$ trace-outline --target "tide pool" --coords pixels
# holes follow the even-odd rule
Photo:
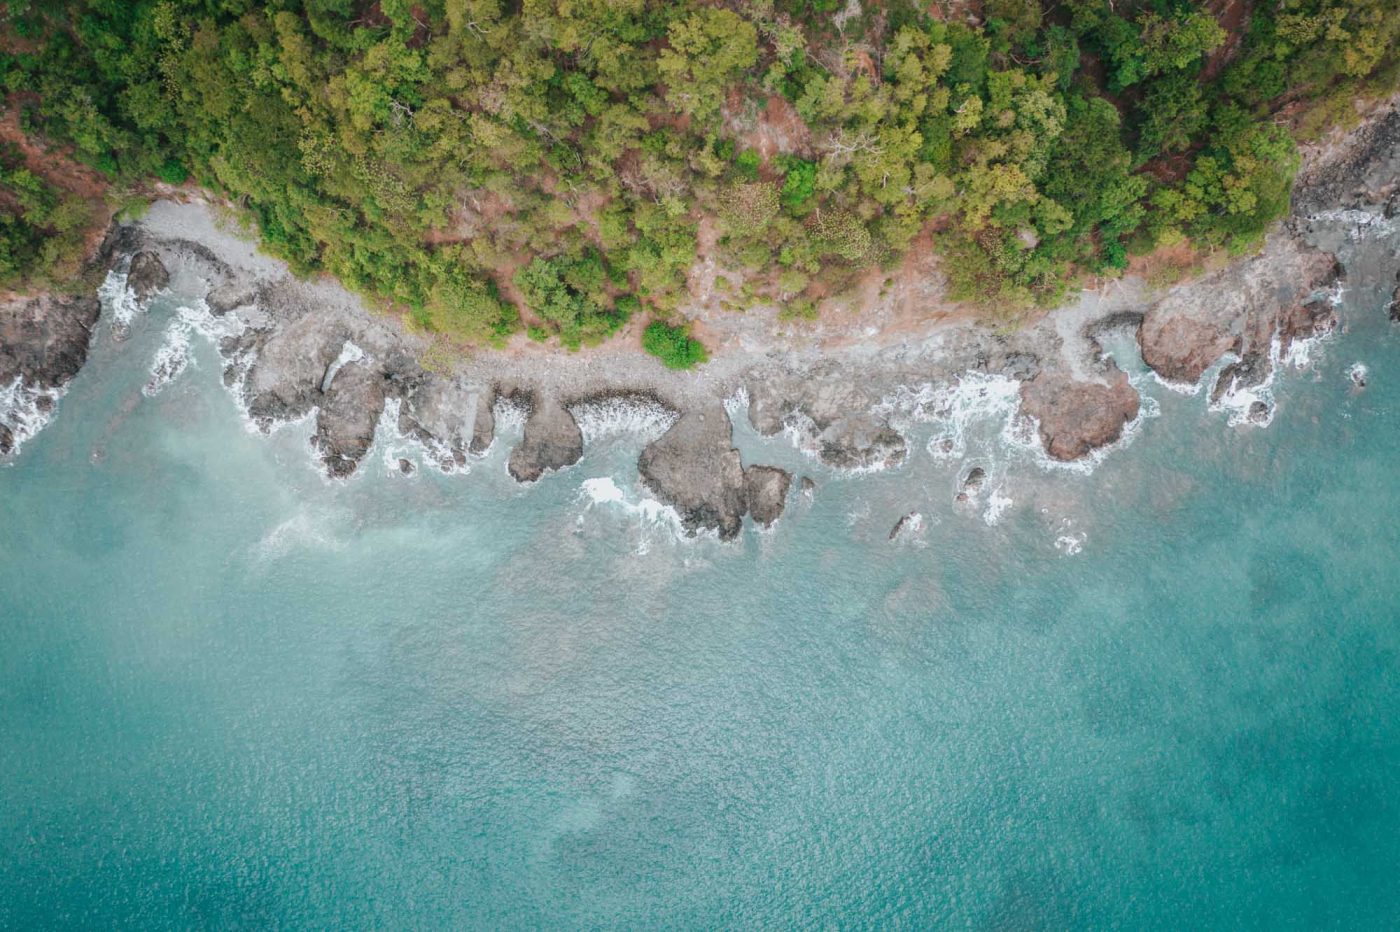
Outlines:
[[[244,427],[208,344],[192,339],[193,363],[154,395],[143,394],[181,300],[159,299],[120,347],[100,328],[93,356],[49,424],[0,477],[0,927],[542,927],[1378,928],[1400,923],[1400,570],[1400,337],[1383,317],[1381,284],[1355,284],[1346,296],[1346,329],[1278,378],[1271,426],[1245,427],[1133,369],[1152,413],[1092,472],[1048,468],[1012,441],[1000,413],[959,422],[960,456],[940,461],[925,446],[945,425],[915,423],[912,462],[892,473],[839,477],[785,444],[736,428],[747,461],[775,462],[817,480],[810,502],[795,491],[777,528],[729,543],[682,539],[636,482],[641,436],[601,417],[582,464],[523,489],[504,470],[517,424],[465,475],[396,475],[399,448],[386,436],[353,480],[331,484],[312,468],[303,425],[263,438]],[[966,506],[952,500],[970,465],[989,471],[984,492]],[[890,542],[892,524],[910,510],[923,515],[923,532]],[[1370,387],[1358,393],[1345,373],[1357,361],[1370,367]]]

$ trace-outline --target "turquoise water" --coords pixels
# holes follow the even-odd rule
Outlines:
[[[1204,401],[1148,386],[1162,411],[1090,475],[1045,469],[991,441],[997,424],[970,430],[968,461],[988,464],[1005,511],[952,504],[958,469],[922,453],[898,472],[845,480],[743,430],[745,455],[804,467],[820,484],[768,535],[747,531],[740,542],[680,541],[637,503],[634,436],[612,436],[574,469],[522,490],[504,474],[505,443],[465,475],[393,476],[377,450],[359,478],[333,486],[310,469],[303,426],[264,439],[244,429],[207,346],[196,345],[197,364],[153,399],[139,392],[172,308],[158,304],[120,351],[103,338],[51,424],[0,477],[0,922],[5,927],[292,927],[943,926],[982,928],[1382,927],[1400,922],[1400,571],[1400,339],[1380,315],[1378,290],[1351,294],[1347,330],[1275,386],[1280,407],[1269,429],[1232,427]],[[911,508],[926,515],[925,536],[891,544],[889,527]],[[1371,367],[1371,387],[1354,394],[1344,372],[1359,359]]]

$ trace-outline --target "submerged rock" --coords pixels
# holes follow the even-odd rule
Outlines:
[[[961,485],[961,492],[968,496],[975,495],[979,493],[986,480],[986,471],[981,467],[975,466],[971,468],[963,479]]]
[[[909,512],[899,518],[889,533],[888,540],[894,541],[903,537],[915,535],[923,530],[923,515],[918,512]]]
[[[1048,455],[1059,461],[1073,461],[1120,439],[1125,426],[1138,415],[1140,398],[1125,374],[1110,362],[1106,366],[1105,382],[1077,381],[1067,373],[1043,370],[1031,381],[1023,384],[1021,389],[1022,411],[1037,419],[1040,438]]]
[[[127,286],[139,300],[146,300],[156,292],[168,285],[170,276],[168,271],[158,255],[150,251],[142,251],[133,256],[127,274]]]
[[[581,432],[572,414],[557,401],[551,398],[536,398],[524,426],[523,438],[510,454],[507,471],[519,482],[532,482],[537,480],[547,471],[557,470],[574,464],[582,457],[583,441]]]
[[[811,478],[807,476],[803,476],[800,481],[799,488],[802,495],[809,499],[813,498],[818,484]]]
[[[1253,352],[1239,360],[1231,363],[1222,368],[1210,393],[1211,404],[1218,404],[1228,396],[1244,390],[1252,389],[1264,383],[1272,372],[1272,363],[1269,357],[1259,352]]]
[[[400,474],[404,476],[412,476],[416,470],[415,464],[410,460],[406,458],[399,458],[397,461],[397,467]]]
[[[783,513],[792,475],[784,470],[773,466],[755,465],[744,469],[745,496],[748,510],[755,521],[765,527],[771,526]]]
[[[722,406],[716,403],[700,409],[682,413],[664,435],[644,448],[638,462],[642,481],[652,494],[679,513],[684,529],[693,534],[703,529],[716,529],[722,539],[732,539],[739,534],[748,503],[746,478],[738,450],[732,446],[732,425]]]

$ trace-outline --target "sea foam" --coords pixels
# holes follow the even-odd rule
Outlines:
[[[639,437],[646,444],[656,440],[674,424],[678,416],[672,409],[649,397],[626,395],[589,400],[570,406],[569,410],[578,425],[585,445],[591,445],[603,440],[621,436]]]
[[[21,376],[17,376],[9,385],[0,386],[0,423],[10,431],[12,443],[10,455],[17,454],[25,442],[31,439],[47,425],[57,410],[58,403],[67,388],[47,389],[25,384]]]

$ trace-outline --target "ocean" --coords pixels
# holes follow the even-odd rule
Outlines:
[[[1400,337],[1383,315],[1385,281],[1352,280],[1342,300],[1345,329],[1287,362],[1270,390],[1277,411],[1264,428],[1154,381],[1123,338],[1110,347],[1149,399],[1129,438],[1089,468],[1052,468],[1024,441],[1006,384],[984,378],[891,400],[914,439],[910,462],[892,472],[839,476],[779,438],[735,428],[746,462],[773,462],[816,480],[770,532],[747,528],[739,541],[686,540],[637,483],[636,453],[665,422],[606,411],[586,421],[590,447],[581,464],[523,488],[505,473],[516,424],[463,475],[396,469],[412,447],[384,432],[357,477],[333,484],[313,469],[304,423],[264,437],[247,428],[181,295],[159,297],[118,346],[104,325],[53,421],[0,474],[0,922],[5,928],[348,927],[555,928],[573,927],[1378,928],[1400,924],[1400,482]],[[989,475],[968,503],[953,500],[973,464]],[[1363,391],[1347,375],[1357,362],[1370,371]]]

